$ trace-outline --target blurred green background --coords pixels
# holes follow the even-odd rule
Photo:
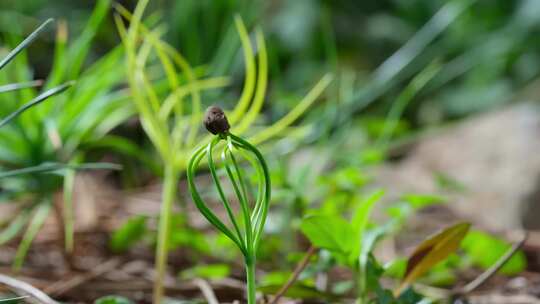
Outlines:
[[[441,70],[421,98],[407,108],[406,117],[413,125],[422,126],[488,109],[509,101],[512,94],[537,77],[540,67],[539,39],[540,3],[534,0],[510,1],[437,0],[333,1],[300,0],[278,1],[192,0],[173,1],[160,0],[151,2],[149,11],[161,13],[161,21],[167,28],[166,39],[181,50],[193,65],[209,64],[214,74],[221,74],[239,60],[226,39],[235,34],[232,25],[233,14],[240,14],[250,26],[262,25],[268,41],[270,56],[270,75],[272,94],[282,98],[270,98],[272,107],[268,115],[278,116],[288,109],[286,92],[304,88],[327,70],[335,73],[334,89],[329,95],[329,104],[350,104],[347,112],[355,112],[369,105],[368,109],[375,114],[385,113],[397,94],[409,78],[435,59],[442,64]],[[42,20],[50,17],[67,21],[71,35],[79,34],[94,5],[94,1],[51,1],[39,0],[27,1],[5,0],[0,3],[0,27],[3,34],[27,32]],[[46,75],[50,66],[50,55],[54,41],[51,33],[30,49],[30,58],[37,77]],[[110,15],[106,24],[101,26],[87,62],[94,60],[120,42]],[[135,1],[118,1],[131,10]],[[339,96],[340,88],[350,88],[348,92],[340,92],[349,96]],[[334,116],[329,124],[337,124]],[[242,72],[238,63],[238,73]]]
[[[252,41],[257,26],[264,30],[269,62],[268,88],[262,111],[246,134],[252,135],[288,114],[324,74],[333,74],[332,83],[301,117],[274,138],[279,140],[261,144],[270,164],[276,210],[270,216],[268,241],[263,246],[261,260],[281,265],[285,256],[298,250],[302,244],[290,231],[310,209],[318,205],[322,211],[333,214],[348,214],[363,197],[364,187],[372,181],[365,167],[385,161],[391,143],[410,138],[425,130],[446,125],[456,120],[515,102],[533,98],[540,89],[540,0],[446,0],[396,0],[374,1],[344,0],[277,0],[273,1],[221,0],[153,0],[145,11],[144,22],[187,58],[200,80],[230,75],[231,87],[201,91],[204,107],[216,102],[229,111],[236,104],[244,84],[244,60],[234,19],[238,14],[246,24]],[[137,1],[1,0],[0,5],[0,54],[6,54],[48,17],[57,20],[32,45],[0,73],[0,84],[25,82],[34,79],[43,79],[45,89],[77,79],[73,88],[34,109],[0,131],[0,172],[46,164],[76,165],[91,162],[109,162],[123,166],[106,177],[122,192],[157,181],[170,163],[160,162],[137,117],[132,84],[127,82],[125,53],[114,20],[115,2],[133,12]],[[31,174],[3,179],[0,187],[2,198],[25,203],[12,218],[4,220],[3,226],[16,227],[0,235],[0,244],[6,243],[22,232],[29,219],[34,215],[16,257],[19,266],[61,189],[64,202],[71,202],[70,192],[74,189],[75,172],[71,169],[57,175]],[[201,231],[188,229],[186,215],[175,214],[171,249],[190,246],[206,255],[214,254]],[[43,89],[26,89],[0,94],[0,116],[4,116],[35,96]],[[166,74],[153,53],[148,59],[148,77],[157,96],[164,99],[167,95]],[[125,250],[142,238],[139,230],[146,230],[146,217],[140,216],[131,221],[135,237],[112,249]],[[400,228],[415,209],[407,205],[394,216]],[[75,224],[65,215],[66,249]],[[183,191],[177,197],[183,209],[189,200]],[[419,197],[429,203],[418,203],[420,209],[439,199]],[[188,103],[185,118],[196,111]],[[177,153],[188,154],[196,143]],[[202,128],[193,114],[195,128]],[[148,243],[156,241],[153,233]],[[166,115],[164,125],[171,123]]]

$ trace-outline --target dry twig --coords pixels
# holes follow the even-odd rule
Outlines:
[[[208,304],[219,304],[219,303],[212,288],[208,282],[202,279],[198,278],[193,280],[193,283],[198,286],[206,300],[207,300]]]
[[[489,279],[506,264],[511,257],[520,249],[527,239],[528,234],[525,230],[522,235],[519,241],[514,244],[497,262],[484,272],[475,279],[454,293],[458,295],[467,294],[473,291],[483,284]]]
[[[295,269],[289,278],[287,282],[276,294],[270,304],[277,304],[279,300],[296,281],[298,278],[300,274],[308,264],[311,257],[317,252],[317,247],[316,249],[313,245],[311,246],[310,246],[305,256],[304,257],[296,267]]]
[[[100,276],[116,268],[120,262],[120,260],[116,258],[112,258],[94,268],[90,271],[81,275],[77,275],[66,281],[62,280],[55,283],[48,287],[46,290],[49,294],[58,295],[64,294],[70,290],[87,282],[88,281]]]
[[[32,297],[27,300],[34,302],[45,304],[60,304],[54,300],[42,291],[27,283],[11,277],[4,275],[0,274],[0,284],[3,284],[11,288],[17,294],[21,296],[28,295]]]

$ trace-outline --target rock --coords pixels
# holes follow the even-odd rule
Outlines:
[[[449,198],[448,206],[456,213],[488,229],[499,230],[522,228],[540,230],[540,106],[522,103],[510,106],[467,119],[420,140],[412,149],[405,158],[396,163],[384,166],[376,173],[376,183],[396,195],[406,192],[425,193],[443,193]],[[452,182],[453,187],[441,187],[441,179]]]

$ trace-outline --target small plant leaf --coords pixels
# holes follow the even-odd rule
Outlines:
[[[230,275],[231,270],[228,264],[212,264],[210,265],[199,265],[185,270],[180,273],[180,278],[185,279],[203,278],[204,279],[221,279],[225,278]]]
[[[374,206],[381,199],[385,192],[381,190],[378,190],[373,193],[361,201],[353,215],[351,222],[351,226],[354,232],[354,241],[352,247],[352,254],[351,258],[355,261],[358,259],[361,252],[362,246],[364,246],[363,238],[368,224],[369,217]],[[369,245],[370,249],[367,251],[371,251],[371,246],[373,246],[375,242],[373,239],[372,244]]]
[[[330,292],[319,291],[313,287],[297,282],[288,289],[284,295],[287,297],[301,299],[311,299],[324,300],[332,302],[335,302],[338,297]],[[277,285],[271,285],[261,286],[256,289],[264,294],[275,294],[279,291],[282,286],[281,284]]]
[[[465,254],[469,256],[475,266],[479,266],[483,269],[488,269],[500,259],[512,246],[510,243],[491,235],[477,230],[471,230],[463,241],[461,248],[463,249]],[[500,272],[506,275],[515,275],[523,271],[527,266],[527,260],[524,253],[521,251],[517,251],[505,264],[500,270]]]
[[[35,106],[44,101],[50,97],[61,93],[71,87],[75,82],[70,80],[69,82],[48,90],[39,95],[33,99],[29,102],[25,104],[15,111],[11,113],[6,117],[0,120],[0,127],[2,127],[15,118],[27,110]]]
[[[95,304],[132,304],[133,302],[128,299],[124,297],[111,295],[112,296],[108,296],[102,297],[98,299],[93,303]]]
[[[312,215],[305,218],[304,219],[301,224],[301,230],[315,246],[339,253],[347,254],[351,251],[353,242],[350,240],[354,234],[351,225],[339,216],[325,215]]]
[[[407,202],[415,209],[419,209],[437,204],[443,203],[446,202],[446,198],[441,196],[436,195],[414,194],[407,194],[402,197],[403,200]]]
[[[137,216],[132,218],[131,218],[125,223],[117,230],[113,234],[109,244],[112,251],[115,252],[122,252],[128,249],[143,237],[146,230],[146,224],[147,218],[144,216]]]
[[[409,258],[407,266],[403,280],[401,284],[394,293],[397,295],[401,294],[409,285],[433,267],[459,248],[461,242],[466,235],[470,227],[470,223],[458,223],[439,232],[421,243],[415,250]]]

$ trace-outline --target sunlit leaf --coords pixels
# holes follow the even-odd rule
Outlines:
[[[205,278],[203,279],[222,279],[227,277],[230,273],[230,266],[226,264],[211,264],[209,265],[198,265],[183,271],[180,274],[181,279]]]
[[[131,218],[126,222],[117,230],[113,234],[110,241],[109,246],[113,252],[122,252],[128,249],[137,242],[142,239],[146,230],[146,224],[147,218],[144,216],[138,216]]]
[[[367,227],[369,217],[374,206],[381,198],[384,194],[384,191],[378,190],[368,196],[359,203],[357,208],[354,213],[353,217],[351,221],[351,225],[354,232],[354,237],[352,247],[353,260],[362,259],[359,256],[361,251],[361,247],[366,247],[369,253],[376,242],[377,236],[372,240],[371,240],[369,245],[364,243],[363,238],[364,233]]]
[[[132,304],[133,302],[128,299],[124,297],[111,295],[112,296],[108,296],[102,297],[98,299],[93,303],[95,304]]]
[[[414,209],[418,209],[422,208],[436,204],[442,203],[446,201],[446,198],[438,195],[415,194],[407,194],[402,197],[402,199],[409,203]]]
[[[352,244],[351,239],[354,234],[351,225],[339,216],[323,215],[312,215],[303,219],[300,227],[302,231],[315,246],[329,250],[345,254],[348,254],[352,248]]]
[[[305,299],[310,299],[325,300],[329,301],[336,300],[337,296],[327,292],[323,292],[318,290],[313,287],[297,283],[292,285],[285,294],[285,296],[290,298]],[[258,287],[258,291],[259,291],[265,294],[276,294],[280,289],[283,285],[269,285],[265,286]]]
[[[472,260],[474,264],[484,269],[491,267],[502,256],[513,246],[505,241],[485,233],[477,230],[474,230],[469,232],[463,241],[462,247],[465,252]],[[526,257],[522,251],[518,251],[510,258],[500,270],[501,273],[509,275],[514,275],[523,271],[527,265]]]

